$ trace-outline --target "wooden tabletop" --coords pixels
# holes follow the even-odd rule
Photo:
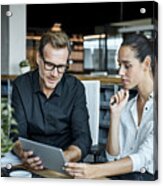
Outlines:
[[[71,179],[73,178],[68,175],[54,171],[55,170],[44,169],[46,170],[34,171],[32,169],[31,173],[32,172],[40,176],[47,178],[54,178],[67,179]]]
[[[13,166],[13,168],[11,169],[15,170],[19,170],[21,169],[26,170],[30,172],[45,178],[53,178],[68,179],[72,179],[72,177],[66,174],[58,172],[54,170],[47,169],[39,170],[38,171],[26,168],[23,164],[18,164],[20,165]]]
[[[66,174],[57,172],[58,171],[46,169],[37,171],[35,170],[29,169],[24,166],[25,165],[20,164],[18,165],[13,166],[10,172],[12,171],[19,170],[25,170],[30,172],[34,174],[32,177],[35,178],[48,178],[63,179],[74,179],[74,178]],[[95,179],[106,180],[107,178],[107,180],[110,178],[105,177],[102,177],[98,178],[93,178]],[[10,177],[6,175],[6,176],[4,175],[2,176],[2,167],[1,170],[1,176],[3,177]],[[37,176],[34,175],[39,175]]]

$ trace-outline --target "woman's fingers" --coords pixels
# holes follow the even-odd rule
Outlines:
[[[71,174],[78,173],[82,173],[83,172],[82,169],[74,168],[67,168],[63,169],[65,170]]]
[[[68,174],[74,178],[83,178],[83,174],[81,172],[69,171]]]
[[[64,168],[65,170],[72,173],[76,172],[79,173],[83,172],[84,168],[85,168],[85,164],[83,163],[74,163],[70,162],[66,164]]]
[[[117,95],[118,99],[117,103],[120,103],[122,99],[122,90],[121,90],[119,91],[118,91],[116,95]]]
[[[110,104],[113,105],[116,103],[119,104],[120,103],[127,97],[128,100],[129,93],[128,90],[121,89],[121,90],[117,92],[114,96],[112,96],[110,100]]]
[[[125,89],[124,92],[125,90],[125,97],[128,101],[129,95],[129,90]]]
[[[84,176],[85,164],[81,163],[69,163],[65,166],[64,170],[68,172],[69,175],[75,178],[84,178]]]
[[[89,164],[81,163],[68,163],[66,167],[65,166],[65,170],[69,173],[68,174],[74,177],[75,178],[93,178],[97,177],[95,175],[96,169]]]
[[[119,103],[124,100],[125,96],[125,91],[126,90],[122,89],[116,94],[118,94],[119,102]]]
[[[78,163],[72,162],[68,162],[65,164],[65,168],[70,168],[75,169],[75,168],[79,169],[84,167],[86,165],[83,163]]]

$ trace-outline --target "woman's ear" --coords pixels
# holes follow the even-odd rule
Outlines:
[[[151,68],[151,57],[150,56],[146,56],[144,60],[144,70],[146,71],[150,70],[149,71],[153,70]]]

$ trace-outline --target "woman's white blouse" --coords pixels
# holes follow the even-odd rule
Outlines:
[[[117,156],[112,156],[110,155],[106,152],[107,157],[108,161],[118,160],[119,159],[125,157],[130,157],[133,163],[133,172],[135,171],[142,172],[142,173],[146,171],[152,174],[154,174],[154,173],[157,168],[155,164],[157,160],[157,123],[154,122],[154,116],[153,107],[154,109],[153,100],[153,92],[149,97],[144,107],[141,122],[139,127],[138,124],[137,102],[137,100],[138,96],[137,96],[128,102],[126,106],[123,110],[121,115],[120,124],[120,138],[119,136],[120,144],[120,154]]]

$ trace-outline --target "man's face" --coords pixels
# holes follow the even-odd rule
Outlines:
[[[57,49],[53,48],[50,44],[47,44],[44,48],[43,53],[43,57],[39,56],[37,62],[38,62],[39,72],[41,82],[41,86],[44,93],[49,92],[53,92],[53,91],[63,76],[64,72],[65,71],[58,72],[60,71],[56,66],[54,69],[54,65],[56,65],[64,68],[67,64],[68,54],[69,56],[68,50],[67,48]],[[53,70],[50,70],[51,69]]]

